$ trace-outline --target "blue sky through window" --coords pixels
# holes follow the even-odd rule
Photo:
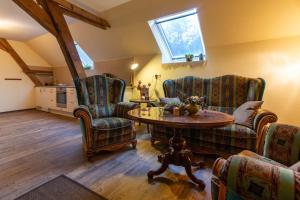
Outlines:
[[[83,67],[86,69],[93,69],[94,67],[94,62],[89,56],[80,46],[77,42],[74,42],[76,48],[82,63]]]
[[[176,14],[150,21],[149,23],[162,52],[162,54],[169,54],[170,60],[184,59],[186,54],[192,54],[196,57],[200,55],[201,53],[205,55],[205,50],[202,37],[198,15],[196,8],[188,11]]]

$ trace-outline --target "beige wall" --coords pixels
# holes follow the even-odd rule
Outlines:
[[[186,66],[182,65],[166,66],[161,64],[161,57],[159,54],[149,62],[137,75],[137,80],[141,80],[154,83],[153,76],[157,73],[162,75],[161,81],[159,81],[157,89],[162,97],[163,95],[160,82],[166,79],[182,77],[188,75],[192,75],[204,77],[209,77],[218,76],[226,74],[235,74],[250,77],[261,77],[265,79],[267,83],[264,98],[264,103],[263,107],[271,110],[278,114],[280,122],[294,124],[300,126],[300,52],[300,37],[292,37],[283,39],[271,40],[218,47],[212,47],[207,49],[207,63],[204,65]]]
[[[0,112],[12,111],[17,110],[26,109],[35,107],[34,94],[34,85],[30,79],[22,71],[22,70],[12,58],[9,54],[1,50],[0,51],[0,108]],[[21,42],[9,41],[12,46],[15,49],[28,65],[48,66],[50,65],[46,62],[31,49],[25,44]],[[6,78],[21,78],[21,81],[9,81],[3,80]]]

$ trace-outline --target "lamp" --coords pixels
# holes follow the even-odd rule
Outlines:
[[[134,85],[134,83],[135,79],[134,81],[135,77],[135,71],[139,66],[140,65],[136,62],[134,62],[130,65],[131,73],[131,85],[133,88]]]

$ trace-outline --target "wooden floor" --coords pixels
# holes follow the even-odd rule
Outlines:
[[[196,176],[204,180],[207,186],[205,190],[201,192],[188,180],[183,168],[172,166],[161,176],[157,178],[154,184],[148,184],[146,175],[149,170],[159,167],[156,156],[161,152],[166,148],[157,144],[154,149],[150,144],[150,138],[149,134],[145,133],[143,126],[138,128],[138,143],[137,150],[132,150],[129,146],[123,149],[112,153],[102,153],[97,156],[92,163],[86,161],[82,153],[82,145],[80,129],[78,121],[74,119],[55,115],[38,111],[32,110],[10,113],[0,114],[0,199],[13,199],[34,188],[62,174],[64,174],[109,199],[119,200],[160,199],[211,199],[210,192],[210,183],[211,171],[209,168],[195,171]],[[213,159],[208,159],[210,164],[212,163]]]

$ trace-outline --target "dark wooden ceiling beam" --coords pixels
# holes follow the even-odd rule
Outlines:
[[[61,10],[59,6],[55,1],[49,0],[39,0],[43,2],[44,8],[47,12],[55,25],[56,28],[59,34],[56,37],[59,44],[63,53],[68,66],[71,73],[74,81],[75,81],[79,78],[81,79],[86,77],[86,75],[83,66],[76,48],[71,34],[66,21]]]
[[[6,52],[8,52],[18,65],[20,66],[24,73],[28,75],[28,76],[33,82],[36,86],[41,86],[42,84],[38,78],[31,74],[27,74],[26,72],[30,71],[30,68],[28,66],[18,54],[9,43],[6,39],[2,38],[0,38],[0,46],[4,47]]]
[[[50,18],[43,8],[42,8],[36,3],[32,0],[12,0],[20,7],[33,18],[42,26],[48,31],[54,35],[56,36],[57,34],[57,32]]]
[[[65,0],[52,0],[54,1],[60,6],[64,14],[73,17],[90,24],[103,29],[106,29],[111,27],[109,23],[104,19],[101,18],[96,15],[89,12],[71,3]]]

